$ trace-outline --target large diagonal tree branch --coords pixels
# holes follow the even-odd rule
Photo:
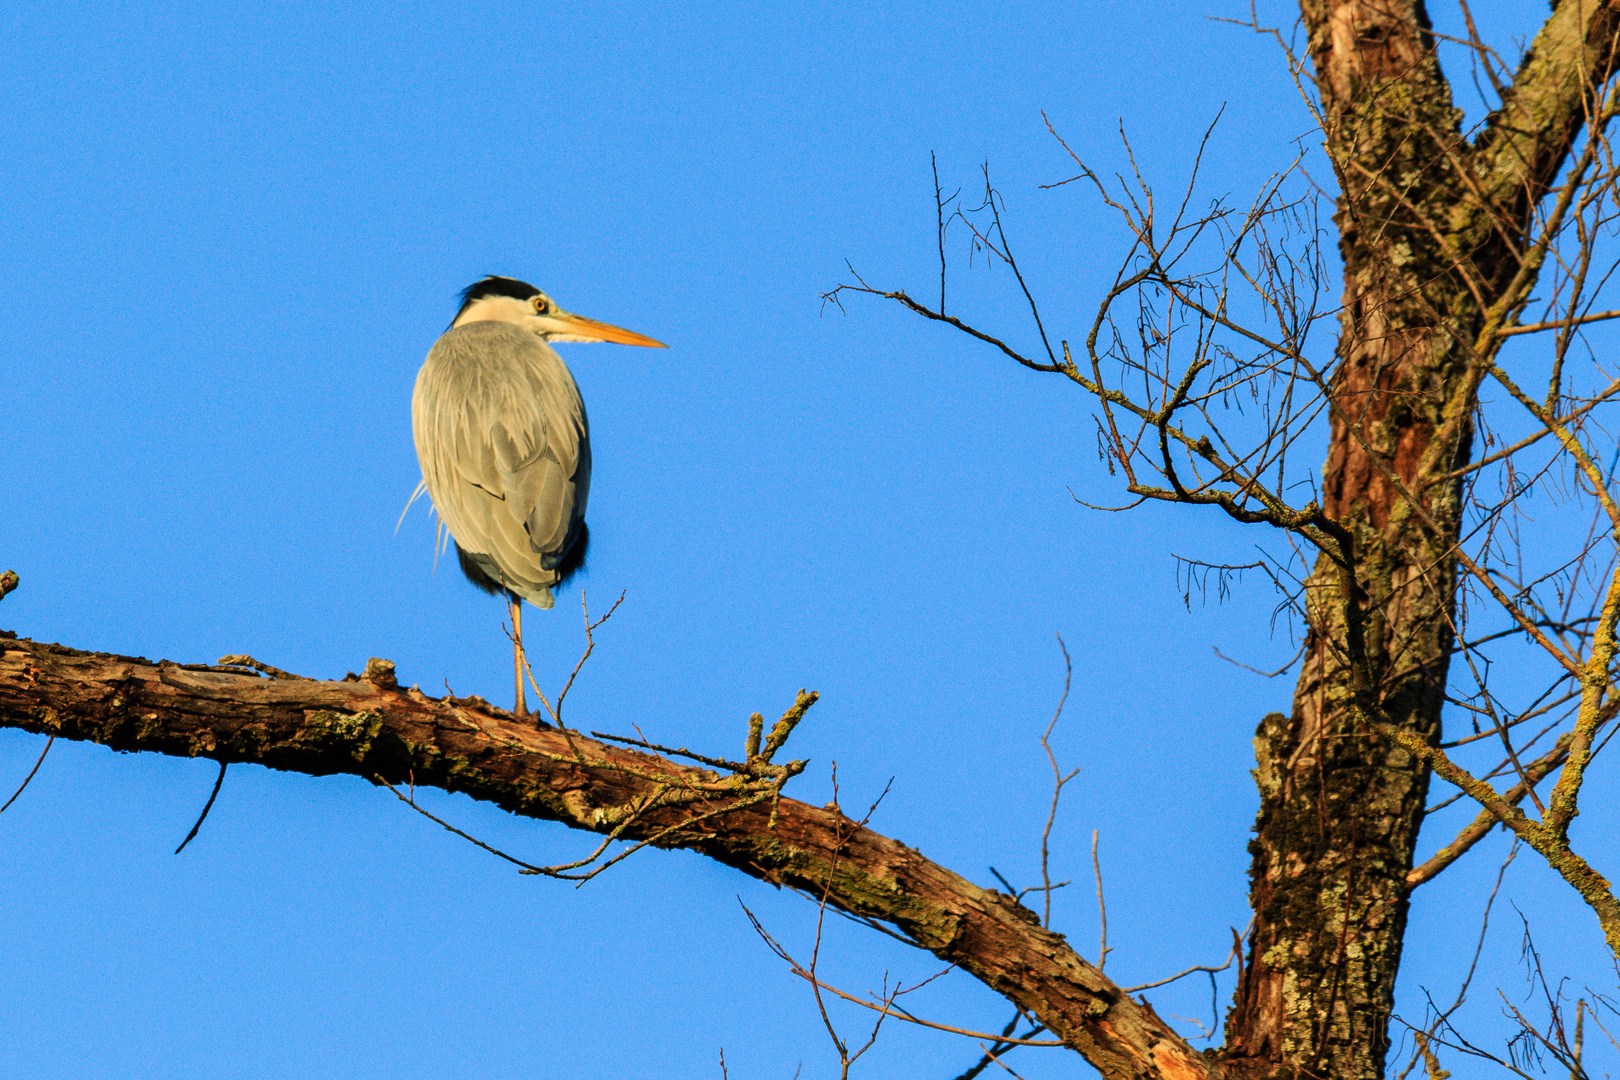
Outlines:
[[[1596,97],[1614,65],[1620,16],[1609,0],[1569,0],[1559,4],[1539,31],[1500,107],[1490,117],[1473,154],[1487,197],[1505,209],[1517,207],[1521,219],[1551,187],[1564,160],[1598,104]]]
[[[313,775],[345,774],[460,792],[520,814],[591,832],[696,851],[762,880],[805,890],[863,918],[890,923],[915,944],[962,968],[1033,1015],[1109,1079],[1209,1080],[1222,1074],[1163,1022],[1148,1004],[1133,1000],[1011,897],[975,885],[901,843],[858,825],[834,808],[742,796],[736,778],[519,720],[476,699],[436,699],[396,685],[390,674],[346,682],[260,678],[49,645],[0,636],[0,725],[131,750],[254,764]],[[688,800],[657,801],[660,789],[684,792]]]

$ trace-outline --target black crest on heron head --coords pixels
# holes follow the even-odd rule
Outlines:
[[[487,297],[504,296],[524,301],[540,294],[540,290],[520,280],[498,276],[488,276],[463,289],[460,294],[462,302],[460,311],[464,311],[471,303]]]

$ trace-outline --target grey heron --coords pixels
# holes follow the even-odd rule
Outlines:
[[[412,401],[413,432],[425,489],[454,541],[461,569],[472,583],[490,594],[504,593],[512,622],[517,715],[526,715],[521,627],[522,600],[546,610],[553,606],[553,591],[582,567],[589,537],[585,516],[591,469],[588,419],[575,380],[549,342],[608,342],[661,348],[666,346],[644,335],[565,312],[536,287],[508,277],[489,276],[464,289],[460,308],[449,328],[431,348],[417,378]]]

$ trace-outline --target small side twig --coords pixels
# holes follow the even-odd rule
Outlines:
[[[1060,1040],[1009,1039],[999,1035],[928,1021],[892,1007],[868,1001],[823,982],[814,976],[782,947],[765,929],[756,916],[744,904],[743,909],[756,931],[776,955],[788,965],[793,974],[842,999],[860,1006],[918,1026],[996,1043],[1043,1047],[1060,1047],[1068,1044]]]
[[[711,767],[738,773],[745,773],[749,770],[746,764],[700,754],[684,748],[675,748],[645,740],[616,735],[610,733],[593,730],[590,733],[593,737],[625,744],[667,755],[684,757]]]
[[[175,850],[174,854],[178,855],[198,834],[201,827],[209,813],[221,789],[227,768],[227,762],[221,761],[218,775],[210,795],[198,819],[179,846]]]
[[[627,591],[623,591],[606,613],[593,622],[590,618],[586,606],[586,592],[581,590],[582,611],[587,639],[587,648],[575,666],[562,690],[558,695],[553,717],[561,728],[561,713],[564,701],[579,672],[594,650],[594,631],[612,617],[627,596]]]
[[[1573,1067],[1571,1071],[1571,1080],[1583,1080],[1585,1073],[1583,1064],[1584,1038],[1585,998],[1578,999],[1572,1051]]]
[[[0,813],[4,812],[19,797],[38,771],[54,741],[55,737],[54,733],[49,738],[39,758],[19,787],[7,801],[4,805],[0,805]]]
[[[233,654],[220,657],[215,663],[219,666],[250,669],[267,675],[274,679],[311,681],[308,677],[294,674],[264,663],[244,654]]]
[[[495,855],[523,869],[539,872],[541,868],[529,864],[487,844],[442,820],[423,808],[414,801],[414,775],[412,779],[412,790],[409,798],[380,776],[373,776],[377,783],[389,789],[400,801],[404,802],[420,814],[454,834]]]
[[[1017,1027],[1019,1021],[1027,1017],[1022,1009],[1018,1009],[1001,1034],[997,1042],[988,1047],[980,1044],[983,1053],[977,1062],[953,1080],[974,1080],[992,1063],[1006,1067],[999,1059],[1000,1055],[1016,1047],[1017,1043],[1009,1043],[1001,1041],[1010,1037]],[[1045,1030],[1045,1025],[1036,1025],[1019,1038],[1027,1040]]]
[[[1012,1076],[1017,1080],[1024,1080],[1021,1076],[1000,1060],[999,1055],[981,1042],[979,1045],[985,1056],[986,1060],[995,1064]]]
[[[1100,948],[1098,966],[1099,973],[1104,969],[1108,954],[1111,950],[1107,943],[1107,925],[1106,906],[1098,852],[1099,840],[1099,830],[1093,829],[1092,855],[1100,917]]]
[[[1275,671],[1267,672],[1223,654],[1217,646],[1213,648],[1214,654],[1219,658],[1238,667],[1256,674],[1268,679],[1274,679],[1288,672],[1303,654],[1307,644],[1302,640],[1301,646],[1287,663]]]
[[[581,590],[582,613],[587,641],[587,646],[557,697],[555,708],[540,689],[524,653],[522,661],[524,672],[537,697],[568,744],[576,760],[583,761],[583,756],[573,741],[572,735],[561,719],[562,706],[581,669],[593,653],[595,648],[594,631],[609,619],[623,602],[628,592],[622,591],[620,596],[603,616],[592,622],[588,612],[586,591]]]
[[[819,693],[815,691],[807,691],[801,688],[798,692],[794,705],[790,707],[771,729],[758,756],[761,761],[769,764],[775,752],[786,743],[794,728],[801,721],[808,710],[819,698]],[[750,723],[750,738],[752,738],[753,722],[751,718]]]
[[[1077,767],[1066,774],[1060,769],[1050,742],[1051,735],[1060,719],[1072,686],[1072,660],[1059,633],[1057,639],[1065,661],[1065,682],[1063,692],[1051,720],[1040,738],[1041,745],[1047,756],[1054,778],[1053,792],[1048,815],[1041,837],[1041,870],[1044,901],[1042,925],[1049,928],[1051,917],[1051,900],[1054,889],[1049,876],[1049,843],[1063,789],[1081,770]],[[1106,922],[1104,922],[1104,954],[1102,960],[1106,959]],[[1099,899],[1101,886],[1099,877]]]
[[[1135,993],[1163,986],[1195,973],[1204,972],[1212,975],[1228,969],[1241,954],[1242,936],[1233,928],[1233,948],[1226,962],[1219,966],[1196,965],[1174,975],[1160,980],[1123,989],[1124,993]],[[1254,923],[1251,918],[1251,928]]]

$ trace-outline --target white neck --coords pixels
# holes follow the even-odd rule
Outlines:
[[[528,302],[507,296],[487,296],[479,299],[470,304],[453,322],[452,327],[458,327],[467,323],[483,321],[496,321],[524,325],[533,317],[534,311]]]

